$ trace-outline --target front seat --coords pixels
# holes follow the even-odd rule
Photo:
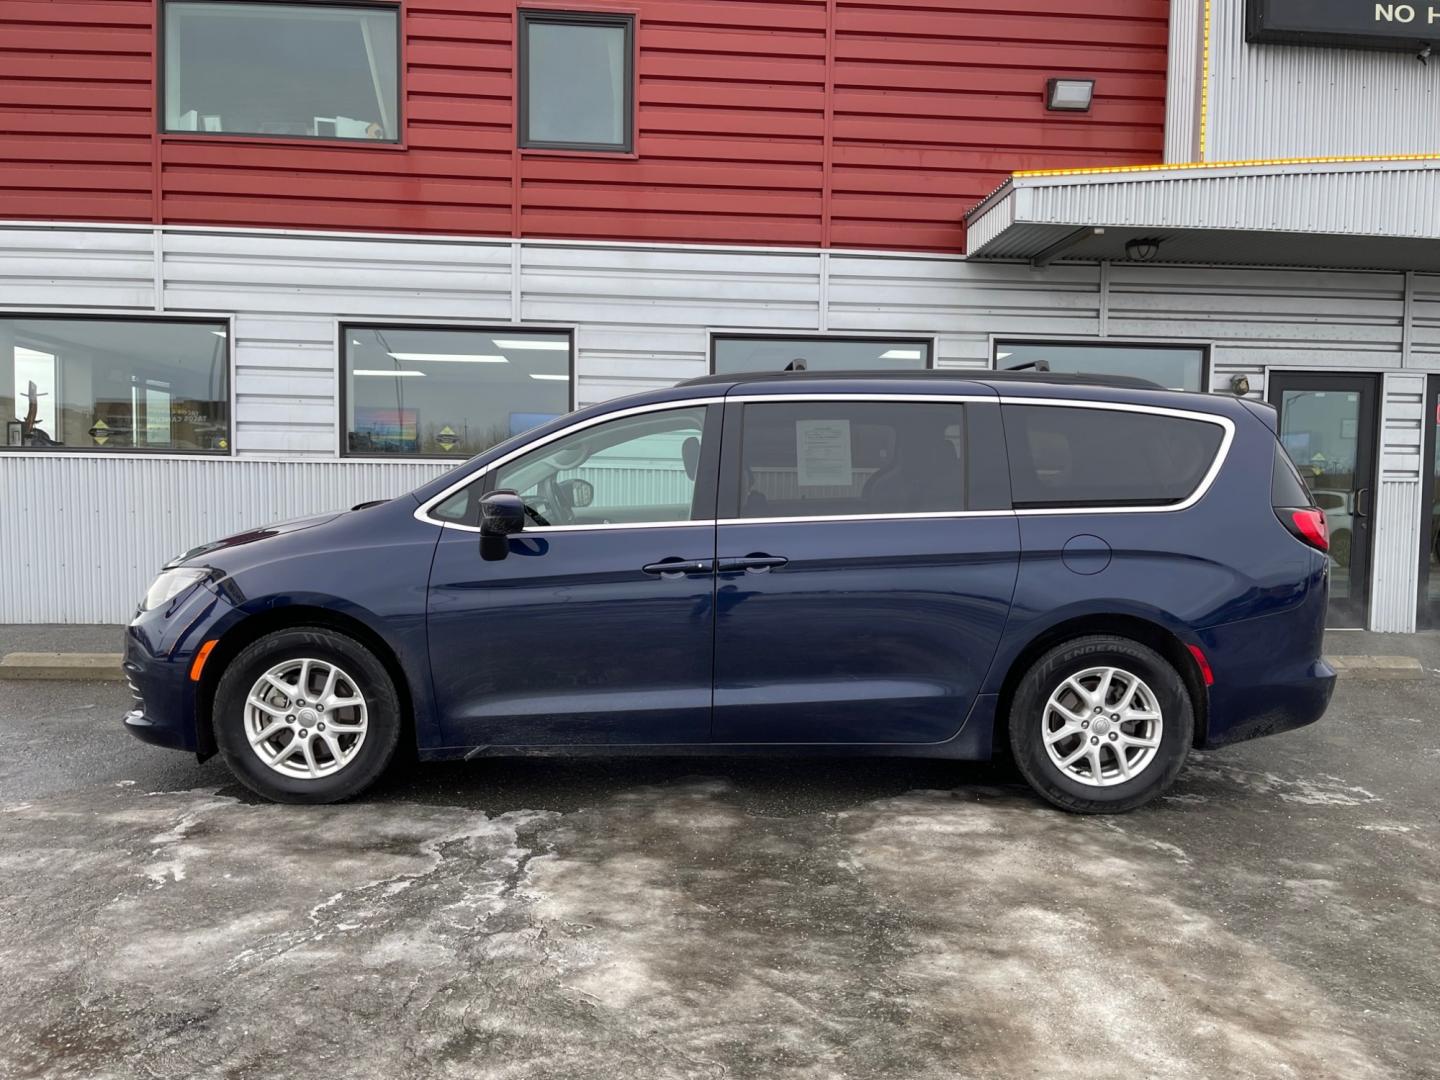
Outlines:
[[[920,513],[941,509],[958,509],[964,505],[964,469],[954,447],[941,431],[932,429],[912,430],[900,429],[893,461],[869,477],[862,491],[863,500],[878,513]]]

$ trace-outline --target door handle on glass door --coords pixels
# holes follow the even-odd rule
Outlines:
[[[644,573],[658,576],[666,580],[676,580],[687,576],[712,573],[715,564],[710,560],[688,560],[677,557],[671,557],[655,563],[648,564],[642,567]]]
[[[761,573],[780,568],[788,564],[788,558],[771,556],[759,553],[740,558],[720,559],[718,566],[719,573],[729,573],[748,572]]]
[[[1368,505],[1362,510],[1362,505],[1371,491],[1367,486],[1354,491],[1354,508],[1353,513],[1356,518],[1368,518],[1370,515],[1370,509]]]

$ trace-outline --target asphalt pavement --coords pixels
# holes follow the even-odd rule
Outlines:
[[[143,746],[119,728],[129,694],[116,684],[0,683],[0,1078],[28,1078],[673,1078],[1305,1078],[1440,1077],[1440,638],[1357,635],[1336,650],[1420,656],[1425,677],[1401,682],[1343,678],[1328,718],[1302,731],[1194,757],[1166,799],[1124,818],[1073,818],[1038,803],[1006,766],[900,760],[532,758],[402,768],[363,803],[318,809],[260,804],[232,781],[223,765]]]

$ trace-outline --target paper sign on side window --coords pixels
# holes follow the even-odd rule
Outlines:
[[[846,420],[796,420],[796,433],[798,484],[803,487],[849,487],[852,483],[853,472],[850,422]]]

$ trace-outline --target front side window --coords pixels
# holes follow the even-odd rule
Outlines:
[[[1017,510],[1097,506],[1161,506],[1182,502],[1195,492],[1213,465],[1225,432],[1219,424],[1174,416],[1100,408],[1030,405],[1005,405],[1003,419],[1012,476],[1013,501]]]
[[[229,452],[228,329],[224,322],[195,322],[58,318],[0,318],[0,409],[5,419],[4,447],[41,450]]]
[[[740,517],[746,518],[780,518],[959,512],[966,508],[963,406],[955,403],[879,402],[835,402],[748,404],[744,409],[741,457]]]
[[[629,16],[535,12],[520,13],[520,143],[521,147],[629,152],[633,147],[633,82],[632,57],[633,18]]]
[[[165,5],[163,94],[164,128],[166,132],[388,141],[399,140],[398,59],[398,9],[390,6],[342,6],[312,3],[239,3],[228,0],[170,0]]]
[[[1035,369],[1067,374],[1116,375],[1143,378],[1168,389],[1197,392],[1204,389],[1206,354],[1204,346],[1143,345],[1108,343],[1054,343],[1001,341],[995,346],[995,366],[997,370]]]
[[[515,489],[524,500],[530,525],[582,525],[680,522],[713,518],[713,507],[695,506],[707,408],[701,406],[633,415],[601,423],[558,439],[497,469],[491,489]]]
[[[524,330],[353,326],[342,327],[345,380],[345,453],[366,456],[420,456],[466,458],[571,410],[572,343],[568,333]]]
[[[732,374],[781,371],[801,367],[807,370],[861,371],[926,369],[932,365],[931,342],[927,339],[844,338],[820,337],[762,337],[738,335],[717,335],[712,339],[713,369],[716,374]]]

